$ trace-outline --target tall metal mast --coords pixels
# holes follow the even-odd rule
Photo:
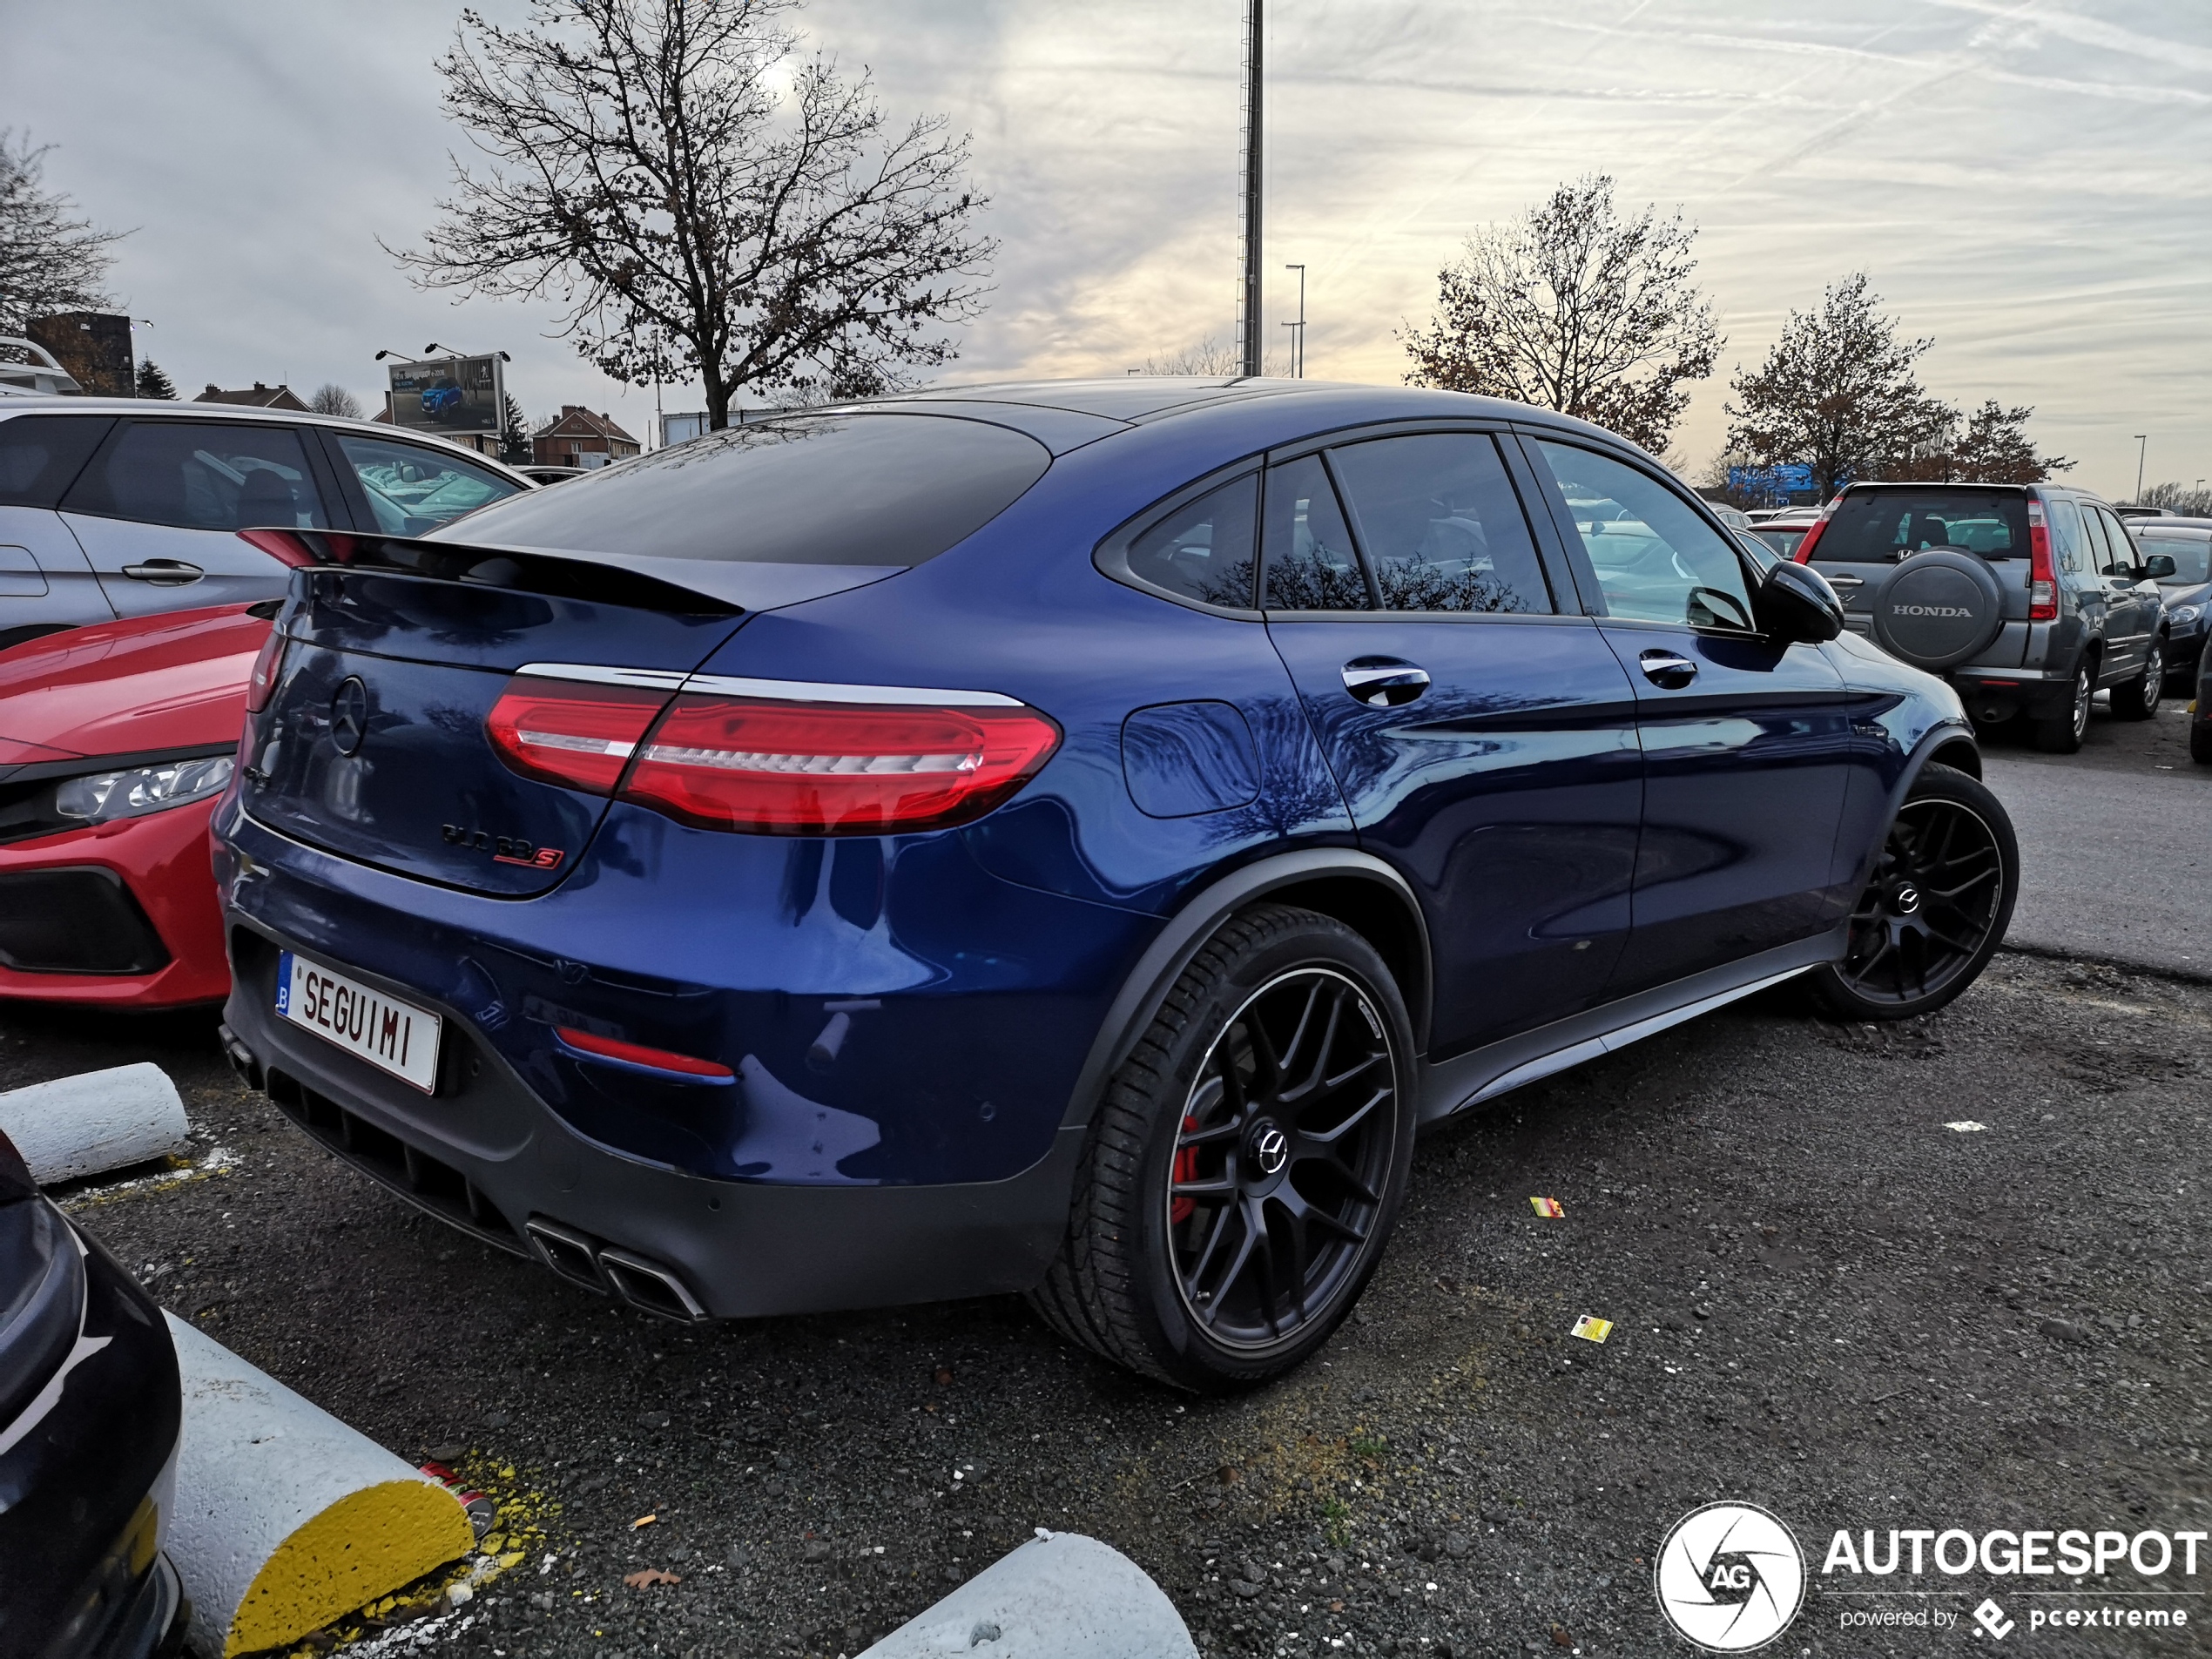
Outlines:
[[[1256,376],[1261,374],[1264,350],[1261,321],[1263,50],[1263,0],[1247,0],[1247,39],[1244,70],[1244,134],[1241,207],[1243,271],[1238,312],[1238,329],[1242,374]]]

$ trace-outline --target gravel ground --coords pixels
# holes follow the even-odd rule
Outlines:
[[[1181,1400],[1063,1347],[1012,1298],[683,1330],[611,1305],[441,1226],[329,1158],[229,1077],[206,1015],[138,1020],[0,1009],[0,1087],[148,1058],[175,1077],[216,1174],[176,1184],[79,1191],[70,1207],[176,1312],[403,1456],[454,1453],[543,1541],[461,1611],[373,1633],[368,1650],[614,1658],[852,1654],[1043,1526],[1105,1538],[1155,1575],[1210,1655],[1689,1654],[1656,1612],[1650,1558],[1676,1518],[1716,1497],[1763,1503],[1792,1525],[1816,1575],[1807,1609],[1775,1653],[1917,1656],[1971,1646],[1971,1620],[1946,1634],[1838,1629],[1844,1599],[1817,1571],[1836,1527],[2212,1529],[2204,1364],[2212,1271],[2204,1125],[2212,997],[2202,985],[2105,965],[2007,954],[1951,1010],[1906,1027],[1834,1027],[1810,1017],[1788,987],[1506,1098],[1424,1142],[1403,1226],[1361,1310],[1318,1361],[1278,1386],[1232,1403]],[[2188,1653],[2201,1633],[2036,1633],[2015,1599],[2019,1645],[2040,1655]],[[2090,764],[2149,771],[2161,731],[2099,720]],[[2020,1581],[1926,1578],[1954,1614]],[[1602,1347],[1567,1335],[1583,1313],[1616,1322]],[[682,1581],[631,1589],[623,1577],[651,1566]],[[1558,1198],[1563,1219],[1537,1218],[1535,1195]]]
[[[165,1190],[79,1195],[73,1211],[179,1312],[402,1455],[467,1445],[472,1469],[536,1507],[559,1561],[533,1558],[423,1636],[454,1652],[597,1656],[853,1653],[1042,1525],[1105,1538],[1159,1579],[1209,1653],[1650,1653],[1669,1647],[1649,1589],[1650,1553],[1676,1516],[1713,1497],[1750,1499],[1783,1514],[1815,1556],[1837,1526],[2208,1527],[2202,1366],[2211,1285],[2202,1130],[2208,1004],[2200,987],[2010,955],[1951,1011],[1905,1028],[1838,1028],[1810,1019],[1784,989],[1517,1095],[1426,1142],[1404,1225],[1365,1305],[1318,1364],[1262,1394],[1225,1404],[1179,1400],[1062,1347],[1013,1299],[682,1330],[616,1308],[442,1227],[325,1157],[222,1071],[206,1022],[8,1017],[0,1026],[0,1084],[151,1057],[178,1078],[201,1136],[233,1155],[226,1173]],[[1788,1645],[1818,1653],[1925,1653],[1925,1640],[1838,1629],[1818,1586]],[[2037,1652],[2184,1651],[2187,1638],[2070,1648],[2047,1633]],[[1566,1336],[1583,1312],[1617,1322],[1602,1347]],[[631,1590],[623,1575],[650,1565],[684,1581]],[[1537,1219],[1529,1196],[1557,1197],[1564,1219]]]

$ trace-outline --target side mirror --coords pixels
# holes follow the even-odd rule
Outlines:
[[[1785,560],[1767,570],[1757,591],[1757,604],[1761,631],[1783,644],[1824,642],[1838,637],[1844,625],[1843,604],[1826,578],[1808,566]]]
[[[2162,554],[2152,554],[2146,556],[2143,566],[2146,579],[2161,581],[2170,578],[2175,574],[2176,565],[2173,556]]]

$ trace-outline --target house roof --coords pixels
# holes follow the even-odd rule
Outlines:
[[[563,405],[561,415],[535,435],[538,439],[567,436],[608,438],[634,444],[639,442],[608,416],[596,413],[582,406]]]
[[[249,389],[226,390],[210,383],[193,401],[219,403],[281,409],[306,413],[309,407],[286,385],[280,384],[273,388],[258,381]]]

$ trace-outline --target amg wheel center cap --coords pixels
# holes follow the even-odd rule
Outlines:
[[[1272,1123],[1263,1123],[1251,1142],[1253,1162],[1263,1176],[1271,1177],[1280,1173],[1288,1160],[1289,1143],[1285,1133]]]
[[[368,721],[367,690],[359,677],[349,677],[338,686],[332,698],[329,730],[334,745],[341,755],[352,756],[359,750],[365,738]]]
[[[1916,914],[1921,907],[1923,894],[1915,884],[1906,883],[1899,886],[1893,894],[1893,902],[1898,914],[1908,915]]]

